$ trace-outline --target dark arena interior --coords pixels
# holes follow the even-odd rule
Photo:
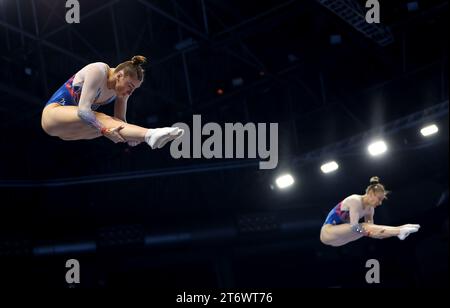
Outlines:
[[[0,285],[4,288],[164,288],[177,291],[189,289],[200,294],[203,289],[263,292],[279,289],[328,288],[448,288],[449,215],[448,210],[448,153],[449,147],[448,90],[448,0],[257,0],[78,0],[0,0],[0,238]],[[144,143],[132,147],[126,142],[114,143],[97,130],[99,137],[69,139],[47,134],[42,125],[44,107],[55,92],[88,63],[103,62],[113,68],[136,55],[146,56],[144,83],[128,99],[126,121],[142,128],[161,128],[184,122],[185,135],[157,150]],[[363,195],[375,175],[390,193],[375,213],[374,224],[386,226],[420,224],[420,230],[401,241],[397,236],[383,239],[368,235],[342,245],[328,245],[321,241],[321,231],[328,213],[339,203],[352,194]],[[95,130],[80,117],[72,117],[81,127],[70,132],[76,135],[83,129]],[[110,116],[117,114],[113,103],[96,110]],[[75,116],[81,107],[57,105],[54,110],[73,110]],[[237,130],[227,134],[227,127],[242,128],[240,136]],[[61,120],[58,127],[68,129],[69,124]],[[176,155],[182,144],[184,157]]]

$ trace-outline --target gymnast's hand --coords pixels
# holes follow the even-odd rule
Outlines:
[[[115,128],[110,129],[106,129],[103,131],[103,135],[115,143],[126,142],[126,140],[121,136],[120,131],[121,130],[125,127],[124,126],[120,126]]]

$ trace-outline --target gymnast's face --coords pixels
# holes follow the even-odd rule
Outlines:
[[[138,80],[138,79],[131,76],[124,75],[123,71],[117,73],[116,77],[116,81],[115,90],[117,96],[125,97],[130,96],[135,90],[141,86],[142,82]]]
[[[383,192],[378,192],[370,191],[368,195],[368,201],[369,205],[375,208],[381,205],[385,198],[385,193]]]

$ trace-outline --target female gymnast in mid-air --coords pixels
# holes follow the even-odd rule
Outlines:
[[[41,124],[44,131],[51,136],[56,136],[64,140],[71,140],[92,139],[103,136],[111,140],[115,143],[125,142],[133,147],[145,141],[152,149],[161,148],[167,143],[179,137],[184,133],[182,129],[175,127],[169,127],[150,129],[141,127],[127,123],[126,116],[128,99],[136,89],[140,87],[144,78],[144,72],[142,65],[146,63],[146,58],[142,56],[134,56],[131,60],[120,64],[113,69],[103,62],[92,63],[84,67],[73,76],[59,89],[54,94],[47,103],[42,113]],[[114,102],[114,116],[109,116],[103,113],[95,112],[98,107]]]
[[[380,182],[378,177],[372,177],[364,195],[351,195],[338,204],[330,211],[320,232],[320,239],[322,243],[332,246],[341,246],[365,236],[380,239],[397,236],[400,240],[404,240],[409,234],[419,231],[420,225],[414,224],[408,224],[396,227],[379,225],[374,224],[374,216],[375,208],[380,206],[388,193]],[[364,217],[364,222],[360,224],[360,219]]]

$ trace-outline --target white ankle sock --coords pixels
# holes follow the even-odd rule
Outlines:
[[[162,127],[164,128],[148,129],[145,136],[145,141],[150,145],[152,149],[161,148],[161,145],[165,145],[168,141],[170,141],[174,139],[179,136],[177,134],[182,132],[179,128],[175,127]]]
[[[409,236],[409,234],[417,232],[420,229],[416,227],[411,227],[407,226],[409,227],[402,227],[400,230],[400,235],[399,233],[398,237],[400,240],[404,240],[405,238]]]
[[[150,139],[155,130],[156,129],[148,129],[145,135],[145,139],[146,143],[150,144]]]

